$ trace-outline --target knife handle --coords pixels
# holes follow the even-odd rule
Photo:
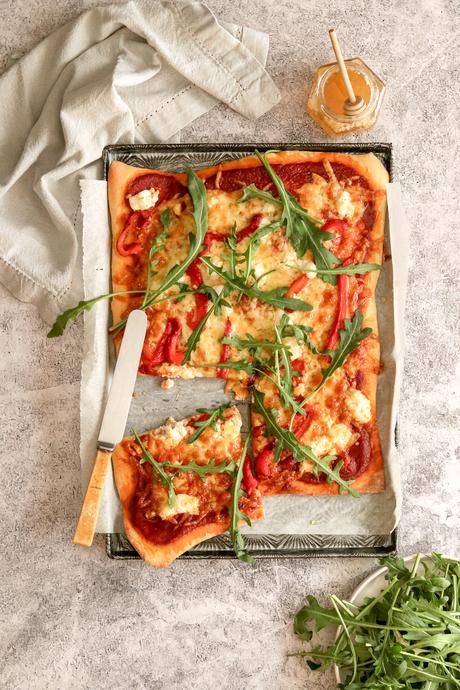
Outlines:
[[[92,545],[105,481],[107,474],[112,452],[102,450],[98,450],[97,453],[94,466],[85,496],[73,540],[73,543],[88,547]]]

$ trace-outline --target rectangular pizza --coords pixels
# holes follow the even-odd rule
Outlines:
[[[383,491],[384,473],[376,418],[376,390],[380,356],[374,291],[382,261],[387,172],[376,156],[324,152],[282,151],[256,155],[194,172],[172,173],[133,167],[115,160],[109,170],[109,202],[112,225],[113,331],[118,344],[126,317],[133,308],[146,309],[149,324],[139,370],[141,374],[174,378],[221,377],[237,399],[248,399],[251,415],[251,474],[262,495],[292,493],[309,495]]]

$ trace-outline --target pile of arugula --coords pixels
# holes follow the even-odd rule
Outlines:
[[[401,558],[389,557],[380,560],[380,564],[388,569],[386,586],[377,596],[367,599],[360,606],[341,600],[334,595],[330,596],[331,607],[322,607],[313,596],[307,596],[307,603],[297,614],[294,621],[294,631],[300,639],[310,641],[313,632],[306,626],[310,624],[318,631],[329,625],[340,625],[340,633],[334,643],[327,648],[315,647],[307,651],[295,652],[289,656],[305,656],[310,669],[323,671],[336,663],[345,681],[338,686],[344,690],[378,689],[439,690],[453,690],[460,687],[460,562],[434,553],[428,559],[418,554],[410,571]]]

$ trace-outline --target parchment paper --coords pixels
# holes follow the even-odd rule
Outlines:
[[[376,295],[383,368],[379,381],[377,395],[378,422],[385,466],[386,489],[383,493],[364,495],[356,499],[349,496],[318,497],[288,496],[264,497],[266,520],[253,524],[251,534],[312,534],[373,535],[390,533],[399,522],[401,497],[399,463],[395,440],[399,391],[404,349],[403,318],[407,278],[408,232],[404,222],[399,183],[391,183],[388,187],[388,218],[385,231],[385,255],[391,255],[393,261],[386,261],[381,272]],[[109,304],[105,299],[85,314],[85,330],[81,388],[81,446],[82,486],[85,491],[95,458],[96,443],[113,361],[113,352],[107,329],[109,321]],[[161,390],[159,378],[138,377],[126,430],[134,427],[141,432],[162,424],[169,415],[179,419],[194,413],[197,407],[212,407],[229,399],[223,392],[223,381],[210,379],[176,380],[173,389]],[[83,274],[86,299],[110,291],[110,232],[108,216],[106,181],[86,181],[81,183],[83,222]],[[121,507],[111,475],[106,484],[97,528],[97,532],[123,532]],[[245,404],[238,405],[244,419],[246,414]]]

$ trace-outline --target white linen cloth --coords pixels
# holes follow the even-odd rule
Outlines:
[[[264,68],[268,49],[268,35],[245,28],[219,23],[206,6],[193,0],[140,0],[90,10],[53,33],[0,77],[0,280],[18,299],[36,304],[44,321],[52,322],[59,313],[82,298],[80,215],[79,211],[80,179],[98,177],[98,163],[104,145],[119,143],[152,143],[167,141],[194,119],[221,101],[248,118],[258,118],[279,100],[278,90]]]

